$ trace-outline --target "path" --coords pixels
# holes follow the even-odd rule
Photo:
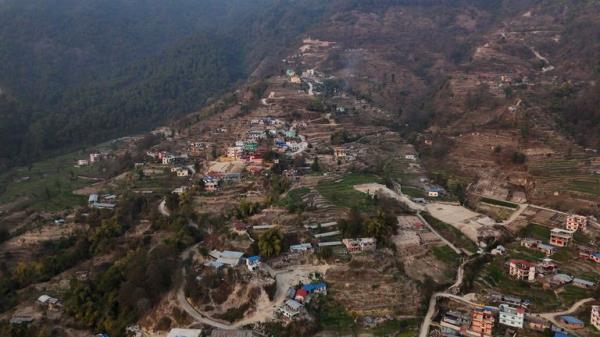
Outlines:
[[[576,335],[576,333],[569,329],[565,327],[563,323],[556,320],[557,316],[567,315],[571,314],[575,312],[583,305],[587,303],[596,300],[593,298],[587,298],[579,301],[573,304],[569,309],[565,311],[557,312],[544,313],[532,314],[541,317],[549,321],[553,324],[571,333],[572,334]]]
[[[461,302],[468,305],[475,306],[479,306],[479,304],[470,301],[461,296],[449,293],[443,292],[439,292],[434,294],[431,298],[429,305],[428,310],[422,323],[420,328],[419,337],[427,337],[428,335],[432,320],[434,315],[435,315],[437,303],[437,299],[441,297],[444,298],[450,298]],[[471,260],[465,260],[459,267],[457,274],[457,278],[455,283],[447,289],[458,288],[462,284],[464,277],[464,266]]]
[[[170,216],[170,212],[168,210],[166,206],[166,200],[162,200],[159,204],[158,207],[159,212],[164,216]]]
[[[445,238],[440,234],[421,216],[419,212],[425,210],[426,207],[414,202],[409,198],[405,195],[398,192],[390,189],[384,185],[375,183],[371,183],[369,184],[354,185],[354,189],[364,193],[371,194],[381,193],[385,195],[401,202],[407,205],[412,210],[417,212],[417,216],[429,229],[433,233],[437,236],[454,251],[459,255],[464,252]],[[398,186],[397,189],[399,189],[399,183],[394,185]]]

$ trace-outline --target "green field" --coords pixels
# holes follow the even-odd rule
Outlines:
[[[80,205],[86,201],[86,197],[75,195],[71,191],[81,188],[94,182],[93,180],[83,178],[78,176],[93,177],[98,174],[96,166],[87,166],[78,168],[74,167],[74,162],[78,159],[87,158],[87,153],[72,153],[65,155],[41,161],[27,167],[16,168],[0,175],[0,203],[18,202],[24,207],[30,206],[34,209],[52,211]]]
[[[479,200],[482,202],[494,205],[506,207],[514,209],[518,209],[518,205],[510,202],[499,200],[483,197]]]
[[[435,257],[439,260],[450,266],[454,267],[458,267],[460,263],[459,263],[461,259],[459,255],[452,249],[446,245],[442,246],[436,246],[432,248],[432,252]]]
[[[286,197],[279,200],[277,204],[280,206],[289,208],[295,205],[297,206],[302,204],[302,198],[309,193],[310,193],[310,189],[306,187],[300,187],[302,188],[293,189],[287,192]]]
[[[476,244],[467,237],[459,230],[454,227],[435,218],[428,213],[421,213],[424,219],[445,238],[452,243],[457,246],[465,249],[471,252],[476,252],[477,248]]]
[[[415,198],[422,198],[426,197],[426,195],[425,191],[416,187],[408,186],[402,186],[401,191],[402,189],[402,193],[410,197]]]
[[[418,333],[419,320],[410,319],[412,320],[391,320],[384,323],[372,329],[365,331],[379,337],[390,336],[403,337],[407,337],[416,336]]]
[[[585,193],[597,196],[600,196],[600,177],[596,176],[590,176],[587,180],[582,180],[578,179],[571,182],[570,187],[574,191]]]
[[[550,237],[550,229],[546,227],[531,223],[524,228],[519,231],[518,236],[525,238],[530,238],[547,242]]]
[[[320,181],[316,188],[319,193],[330,202],[336,206],[348,208],[355,207],[363,211],[371,210],[375,203],[367,194],[357,191],[352,186],[367,183],[380,183],[382,182],[380,178],[374,175],[368,174],[352,173],[342,177],[341,179],[334,180]]]

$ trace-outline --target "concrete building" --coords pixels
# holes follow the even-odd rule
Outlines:
[[[471,324],[467,332],[468,335],[472,336],[487,337],[491,337],[494,325],[495,319],[493,311],[488,307],[481,307],[473,310],[471,316]]]
[[[600,330],[600,305],[595,305],[591,307],[590,324],[593,326],[598,330]]]
[[[510,276],[519,280],[524,280],[530,282],[536,281],[535,280],[536,269],[534,264],[530,262],[523,260],[511,260],[509,263],[509,272]]]
[[[569,231],[574,231],[572,232],[579,230],[585,231],[587,228],[587,217],[579,215],[574,214],[570,214],[572,215],[567,216],[565,223],[565,229]]]
[[[573,237],[573,232],[571,231],[559,228],[555,228],[551,230],[550,239],[550,243],[551,245],[561,247],[565,247],[569,245]]]
[[[342,241],[349,253],[357,253],[369,251],[374,251],[376,248],[376,239],[372,238],[360,238],[356,239],[343,239]]]
[[[505,325],[512,327],[519,328],[523,328],[525,316],[525,308],[521,307],[512,307],[506,304],[500,304],[499,309],[499,323]]]
[[[202,334],[202,329],[192,329],[176,328],[172,328],[167,336],[168,337],[200,337]]]

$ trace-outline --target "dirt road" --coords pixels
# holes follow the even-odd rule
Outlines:
[[[575,332],[565,327],[565,325],[557,320],[556,319],[557,316],[567,315],[571,314],[575,312],[583,305],[596,299],[592,298],[587,298],[579,301],[573,304],[569,309],[565,311],[557,312],[544,313],[534,314],[535,315],[543,318],[549,321],[553,324],[569,332],[574,335],[578,335]]]

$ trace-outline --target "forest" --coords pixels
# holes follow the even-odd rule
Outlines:
[[[144,131],[198,109],[209,100],[227,91],[237,82],[245,79],[261,64],[266,64],[320,18],[326,5],[311,0],[302,2],[259,0],[250,2],[238,0],[226,1],[205,0],[199,1],[86,1],[64,0],[49,2],[39,0],[9,1],[0,2],[0,21],[4,23],[0,29],[0,68],[0,142],[5,145],[0,149],[0,168],[29,164],[35,160],[128,134]]]

